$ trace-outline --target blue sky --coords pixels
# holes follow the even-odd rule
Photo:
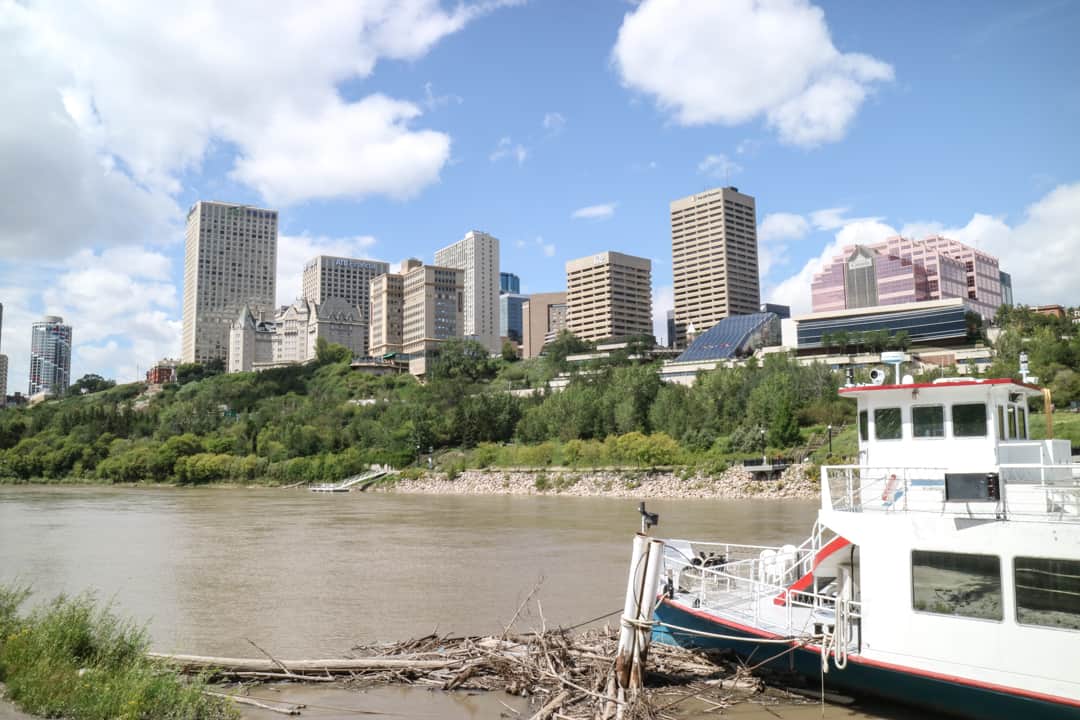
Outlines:
[[[395,262],[411,255],[426,259],[471,229],[487,230],[502,240],[502,267],[521,276],[525,293],[562,289],[566,260],[609,248],[653,258],[655,314],[670,308],[669,200],[726,183],[757,197],[765,299],[808,309],[808,280],[820,258],[845,243],[941,231],[1000,255],[1020,302],[1080,304],[1075,258],[1080,254],[1080,84],[1076,80],[1080,5],[1074,2],[988,3],[815,3],[797,0],[487,1],[440,6],[435,0],[280,2],[270,14],[261,3],[178,3],[168,11],[132,4],[126,11],[100,2],[0,2],[0,134],[0,251],[0,301],[6,306],[2,349],[10,358],[9,392],[25,389],[30,321],[44,312],[63,314],[75,327],[74,377],[90,371],[129,380],[158,357],[178,354],[183,278],[183,221],[188,205],[201,198],[253,203],[281,211],[279,301],[298,294],[300,263],[315,252],[349,253]]]

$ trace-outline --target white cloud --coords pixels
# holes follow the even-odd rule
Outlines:
[[[847,207],[835,207],[810,212],[810,221],[817,229],[826,230],[837,229],[855,223],[873,222],[884,220],[879,216],[872,216],[853,218],[845,217],[851,210]]]
[[[757,235],[759,242],[768,243],[785,240],[799,239],[806,235],[809,230],[809,225],[805,218],[797,214],[780,212],[767,215],[759,225]]]
[[[370,249],[377,243],[373,236],[360,236],[337,238],[330,238],[322,236],[313,237],[308,235],[290,236],[283,235],[278,238],[277,261],[276,302],[279,306],[293,303],[302,293],[302,282],[303,268],[306,262],[319,255],[328,255],[344,257],[363,258],[369,257]]]
[[[561,113],[555,112],[549,112],[544,115],[542,122],[542,126],[551,135],[557,135],[563,130],[566,124],[566,118]]]
[[[742,166],[731,160],[725,154],[709,154],[698,165],[698,171],[699,173],[726,180],[731,175],[736,174],[742,171]]]
[[[411,131],[407,123],[421,113],[418,106],[376,94],[354,103],[345,103],[335,97],[328,98],[325,106],[316,112],[309,108],[301,112],[286,110],[279,112],[245,145],[246,149],[236,161],[232,176],[257,189],[269,203],[286,205],[309,199],[340,196],[357,197],[380,193],[405,200],[438,179],[440,170],[451,155],[449,135],[433,131]]]
[[[673,309],[674,303],[673,286],[662,286],[655,289],[653,297],[653,323],[654,335],[659,343],[663,343],[672,341],[667,336],[667,312]]]
[[[433,83],[429,81],[424,86],[424,95],[423,106],[430,111],[443,107],[452,103],[458,105],[462,104],[465,100],[460,96],[455,94],[435,95]]]
[[[833,44],[823,11],[806,0],[725,0],[644,0],[622,20],[612,58],[625,86],[651,96],[682,125],[724,124],[737,125],[762,116],[785,143],[807,147],[841,139],[875,84],[893,79],[893,67],[868,55],[840,52]]]
[[[412,128],[421,113],[417,105],[372,94],[346,99],[338,89],[344,82],[368,79],[380,60],[415,60],[477,16],[510,2],[459,3],[446,10],[435,0],[352,2],[348,0],[283,0],[270,12],[253,2],[209,4],[192,0],[162,6],[134,3],[121,8],[109,0],[44,0],[28,5],[6,2],[0,24],[0,88],[18,117],[12,133],[0,132],[0,153],[8,162],[13,148],[34,159],[57,138],[69,141],[48,153],[62,159],[56,177],[87,175],[87,154],[118,177],[90,188],[101,194],[103,184],[127,198],[127,205],[168,202],[186,172],[198,171],[211,144],[236,151],[235,177],[266,194],[268,201],[293,202],[316,197],[403,196],[435,181],[449,157],[449,136],[436,131]],[[32,175],[37,189],[49,189],[44,167]]]
[[[598,220],[607,219],[613,216],[616,209],[617,203],[613,202],[579,208],[572,213],[571,217],[575,219],[589,219]]]
[[[528,149],[519,143],[516,145],[510,137],[504,135],[498,142],[495,149],[489,156],[489,160],[494,163],[506,158],[514,158],[519,166],[523,164],[528,157]]]

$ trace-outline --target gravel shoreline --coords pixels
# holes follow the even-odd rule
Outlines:
[[[582,470],[558,469],[522,471],[493,469],[461,471],[453,480],[444,473],[429,473],[415,479],[401,479],[394,484],[378,487],[375,491],[409,494],[484,495],[564,495],[582,497],[638,498],[789,499],[807,500],[820,498],[818,478],[808,476],[811,465],[801,464],[787,468],[777,480],[755,480],[747,470],[740,466],[734,466],[717,475],[684,472],[636,470]]]

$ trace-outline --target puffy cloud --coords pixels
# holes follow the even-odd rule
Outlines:
[[[459,3],[446,10],[435,0],[351,2],[347,0],[283,0],[270,12],[251,0],[219,5],[187,0],[160,7],[136,3],[120,7],[110,0],[41,0],[32,4],[6,3],[0,17],[0,95],[8,112],[0,120],[0,152],[7,166],[0,173],[6,191],[11,178],[27,177],[27,191],[65,199],[72,188],[87,196],[82,204],[135,227],[146,226],[145,218],[177,213],[168,196],[178,191],[184,173],[198,171],[210,147],[236,153],[235,177],[262,192],[268,200],[285,203],[318,198],[383,194],[401,198],[435,181],[449,157],[449,137],[441,132],[412,128],[421,113],[418,105],[373,94],[348,99],[337,89],[345,82],[369,78],[380,59],[413,60],[481,14],[512,1]],[[27,158],[38,160],[39,169],[27,175],[14,174],[29,165]],[[51,179],[71,178],[52,191]],[[68,214],[79,224],[89,212]]]
[[[538,236],[535,241],[535,244],[540,247],[545,257],[554,257],[556,250],[555,244],[546,242],[542,236]]]
[[[342,257],[361,258],[368,257],[370,249],[377,243],[373,236],[360,236],[336,238],[321,236],[313,237],[308,235],[290,236],[282,235],[278,237],[277,260],[276,302],[279,306],[294,302],[302,293],[302,282],[303,268],[306,262],[319,255],[329,255]]]
[[[575,219],[587,219],[598,220],[607,219],[613,216],[616,209],[617,203],[612,202],[583,207],[576,210],[572,213],[571,217]]]
[[[506,158],[514,158],[519,166],[523,164],[528,156],[528,149],[520,143],[515,144],[511,137],[505,136],[498,141],[495,149],[489,156],[489,160],[494,163]]]
[[[809,224],[801,215],[790,213],[773,213],[766,216],[759,226],[757,235],[759,242],[768,243],[778,241],[803,238],[809,230]]]
[[[834,46],[822,10],[805,0],[644,0],[624,17],[613,51],[613,60],[625,86],[654,97],[682,125],[724,124],[734,126],[762,116],[785,143],[807,147],[842,139],[874,84],[893,79],[893,67],[868,55],[840,52]]]
[[[731,160],[725,154],[709,154],[698,165],[698,173],[705,174],[717,178],[727,179],[729,175],[736,174],[742,171],[742,166]]]

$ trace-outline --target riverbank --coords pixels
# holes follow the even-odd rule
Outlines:
[[[404,477],[393,483],[377,486],[375,491],[412,494],[471,495],[563,495],[579,497],[606,497],[626,499],[674,498],[697,499],[818,499],[820,491],[819,481],[810,464],[798,464],[787,468],[777,480],[756,480],[743,466],[733,466],[718,474],[708,474],[687,469],[683,471],[546,469],[540,470],[506,469],[467,470],[454,474],[440,472],[428,473],[416,478]]]

